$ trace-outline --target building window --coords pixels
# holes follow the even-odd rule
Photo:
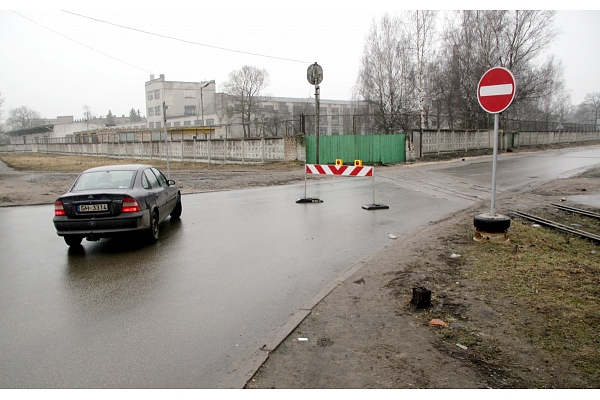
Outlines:
[[[154,99],[160,99],[160,90],[154,90]]]
[[[156,106],[154,110],[155,114],[155,115],[160,116],[161,114],[161,106]]]
[[[201,120],[195,120],[194,123],[195,126],[201,126],[203,125]]]
[[[171,123],[169,122],[168,122],[164,125],[167,127],[171,127]]]
[[[214,125],[214,119],[207,119],[206,122],[207,125],[210,126]]]
[[[161,128],[161,122],[156,122],[155,125],[156,128]]]
[[[264,105],[264,110],[269,111],[274,111],[274,105]]]
[[[154,122],[149,122],[149,128],[154,128]]]
[[[174,122],[174,126],[177,127],[181,126],[181,122]]]
[[[184,109],[184,115],[188,116],[189,115],[196,115],[196,106],[185,106]]]
[[[331,115],[332,115],[331,119],[331,123],[335,125],[338,125],[339,123],[339,108],[331,108]]]
[[[184,126],[191,126],[191,121],[184,121]]]
[[[153,92],[148,92],[147,95],[147,100],[149,101],[153,99]]]
[[[326,124],[328,123],[327,112],[327,108],[325,107],[320,107],[319,110],[320,115],[319,119],[319,123],[322,124]]]
[[[153,107],[149,107],[148,110],[148,116],[154,116],[154,109]]]

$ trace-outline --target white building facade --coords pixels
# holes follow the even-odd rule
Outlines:
[[[215,113],[216,109],[215,81],[195,82],[166,81],[162,73],[156,80],[152,74],[150,80],[145,83],[146,113],[147,128],[156,129],[164,128],[165,118],[163,107],[163,102],[166,107],[166,127],[193,126],[205,126],[218,124]]]
[[[145,82],[146,113],[147,127],[151,129],[198,127],[214,127],[215,137],[242,137],[258,130],[271,136],[280,136],[289,135],[291,131],[297,134],[300,128],[298,124],[302,115],[306,116],[307,123],[301,127],[309,134],[315,134],[316,126],[314,119],[315,111],[315,100],[309,98],[263,97],[252,113],[252,120],[247,124],[252,126],[243,128],[239,113],[232,112],[232,101],[226,93],[216,93],[216,84],[214,80],[202,82],[189,82],[167,81],[162,73],[156,80],[154,75],[150,75],[150,81]],[[352,133],[352,115],[356,113],[357,108],[354,102],[348,101],[321,99],[320,104],[319,135],[339,135]],[[163,108],[163,101],[166,108],[166,119]]]

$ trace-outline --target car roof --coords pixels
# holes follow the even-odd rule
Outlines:
[[[83,171],[83,173],[95,172],[110,171],[136,171],[142,168],[149,168],[154,166],[143,164],[121,164],[119,165],[111,165],[94,167],[87,170]]]

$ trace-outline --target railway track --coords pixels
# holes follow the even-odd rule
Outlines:
[[[547,226],[554,229],[573,234],[597,243],[600,243],[600,235],[576,229],[566,225],[534,215],[518,211],[511,211],[511,215],[532,221],[541,225]],[[556,204],[552,203],[551,205],[562,210],[597,219],[600,219],[600,214],[595,213],[560,204]]]
[[[572,207],[556,203],[551,203],[551,205],[562,210],[571,212],[597,219],[600,219],[600,214],[591,212],[586,210],[579,209]]]

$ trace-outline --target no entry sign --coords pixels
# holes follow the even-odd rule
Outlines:
[[[516,87],[514,76],[508,69],[500,67],[496,67],[487,71],[482,77],[479,82],[477,95],[479,103],[484,110],[489,113],[496,114],[505,110],[511,103],[515,97]]]

